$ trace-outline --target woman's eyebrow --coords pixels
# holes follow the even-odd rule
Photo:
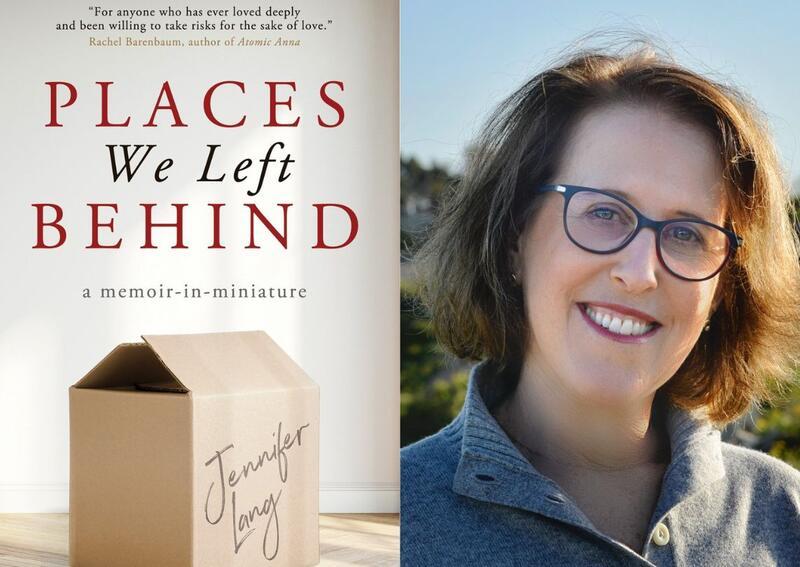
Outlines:
[[[688,211],[673,209],[668,218],[674,218],[681,217],[692,218],[707,222],[712,222],[702,216]],[[640,204],[636,202],[635,198],[624,191],[612,189],[603,189],[604,191],[618,196],[633,204],[639,209]],[[672,217],[673,213],[676,217]]]

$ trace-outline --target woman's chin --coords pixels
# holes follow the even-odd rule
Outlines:
[[[635,373],[618,371],[614,372],[603,372],[597,369],[592,369],[583,374],[584,378],[571,381],[570,387],[580,401],[586,404],[609,406],[615,406],[628,405],[644,398],[646,391],[646,385],[640,373]]]

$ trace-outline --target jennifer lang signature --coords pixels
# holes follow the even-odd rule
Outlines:
[[[223,454],[234,447],[233,443],[215,452],[214,456],[204,463],[207,467],[217,463],[219,477],[209,485],[205,506],[205,516],[209,524],[215,525],[220,522],[224,514],[227,501],[227,489],[230,488],[230,515],[233,531],[234,553],[238,554],[239,549],[247,539],[255,530],[254,524],[258,518],[265,517],[264,536],[262,542],[262,552],[266,560],[273,560],[279,551],[280,535],[277,508],[283,489],[267,494],[263,501],[252,507],[245,513],[237,514],[236,488],[239,483],[248,479],[248,475],[261,469],[266,463],[276,461],[278,474],[282,484],[287,482],[289,472],[288,451],[296,444],[302,446],[302,431],[310,426],[309,422],[297,428],[294,434],[285,433],[282,438],[282,422],[278,422],[277,431],[272,434],[274,439],[271,445],[253,460],[249,461],[239,468],[230,469],[226,476],[226,471]]]

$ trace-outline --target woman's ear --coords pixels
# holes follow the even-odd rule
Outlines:
[[[514,239],[509,256],[509,263],[511,274],[511,279],[515,285],[519,285],[521,280],[522,266],[522,259],[521,249],[524,230]]]
[[[724,291],[728,285],[727,277],[723,274],[718,278],[714,296],[709,314],[709,317],[714,314],[721,303],[724,297]]]
[[[541,197],[533,200],[529,207],[528,212],[523,217],[523,219],[517,229],[517,233],[510,246],[509,257],[509,264],[511,271],[512,279],[516,285],[521,285],[522,276],[524,269],[525,244],[530,235],[530,231],[538,215],[541,208]]]
[[[519,276],[518,275],[520,272],[520,257],[517,243],[510,253],[510,268],[512,279]]]

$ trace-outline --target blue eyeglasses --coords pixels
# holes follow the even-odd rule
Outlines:
[[[557,192],[564,196],[563,223],[566,235],[578,247],[589,252],[600,254],[611,254],[621,250],[630,243],[643,228],[651,228],[656,234],[656,250],[659,260],[668,272],[681,279],[691,281],[703,281],[715,276],[743,243],[742,239],[733,232],[707,221],[691,218],[680,218],[657,221],[648,218],[625,200],[607,191],[585,187],[569,185],[544,185],[535,190],[536,193]]]

